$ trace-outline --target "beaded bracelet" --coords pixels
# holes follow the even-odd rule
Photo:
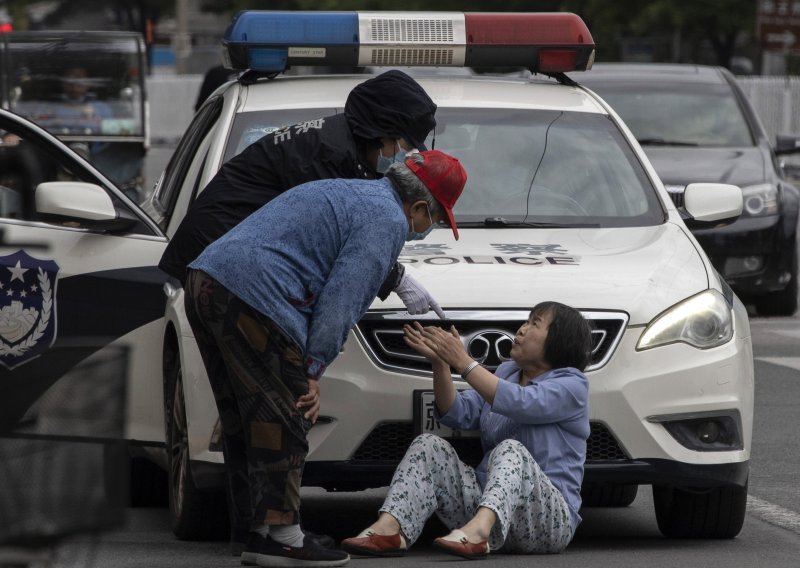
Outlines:
[[[467,365],[461,373],[461,378],[466,380],[466,376],[475,368],[480,365],[477,361],[473,360]]]

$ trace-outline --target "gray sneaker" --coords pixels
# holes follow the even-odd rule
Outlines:
[[[246,543],[240,543],[241,549],[236,555],[240,556],[241,564],[247,566],[254,566],[258,565],[257,560],[258,553],[265,539],[259,534],[255,532],[250,532]],[[336,549],[336,542],[331,536],[316,534],[303,529],[305,538],[315,542],[318,546],[328,549]]]
[[[259,536],[260,543],[257,550],[252,550],[251,543],[255,544],[255,539],[251,539],[248,543],[248,548],[241,556],[241,563],[247,565],[255,565],[266,568],[301,567],[305,566],[314,567],[342,566],[348,562],[350,558],[346,552],[336,549],[323,548],[314,540],[305,535],[303,547],[293,547],[276,542],[269,537],[263,538]]]

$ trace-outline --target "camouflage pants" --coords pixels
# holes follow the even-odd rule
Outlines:
[[[296,400],[309,391],[300,349],[275,323],[256,311],[202,271],[190,269],[185,286],[185,302],[186,314],[201,352],[219,412],[223,433],[223,444],[228,480],[229,502],[232,506],[232,528],[240,533],[262,525],[286,525],[299,523],[300,487],[303,467],[308,451],[307,435],[311,424],[295,406]]]

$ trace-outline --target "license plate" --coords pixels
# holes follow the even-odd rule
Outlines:
[[[444,438],[454,438],[479,437],[479,430],[456,430],[443,425],[435,418],[434,409],[434,394],[432,390],[414,390],[414,421],[416,434],[427,433],[431,433]]]

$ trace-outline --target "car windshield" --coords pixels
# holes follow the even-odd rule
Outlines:
[[[669,84],[654,82],[647,83],[590,81],[585,84],[597,93],[616,110],[642,145],[707,146],[730,147],[752,146],[754,142],[744,115],[731,89],[726,85]]]
[[[468,174],[467,186],[454,211],[460,226],[518,227],[522,226],[613,227],[657,225],[664,222],[665,215],[652,185],[643,168],[622,135],[607,116],[588,113],[538,110],[441,108],[437,110],[437,127],[435,135],[428,138],[426,145],[449,153],[460,159]],[[285,111],[266,111],[243,113],[238,116],[232,129],[225,155],[228,159],[265,134],[288,123],[308,121],[334,112],[317,109],[294,111],[290,120]]]
[[[20,34],[9,39],[3,50],[3,65],[10,110],[32,120],[60,137],[140,136],[144,134],[143,92],[140,45],[131,37],[114,37],[101,41],[79,36],[57,37]]]

